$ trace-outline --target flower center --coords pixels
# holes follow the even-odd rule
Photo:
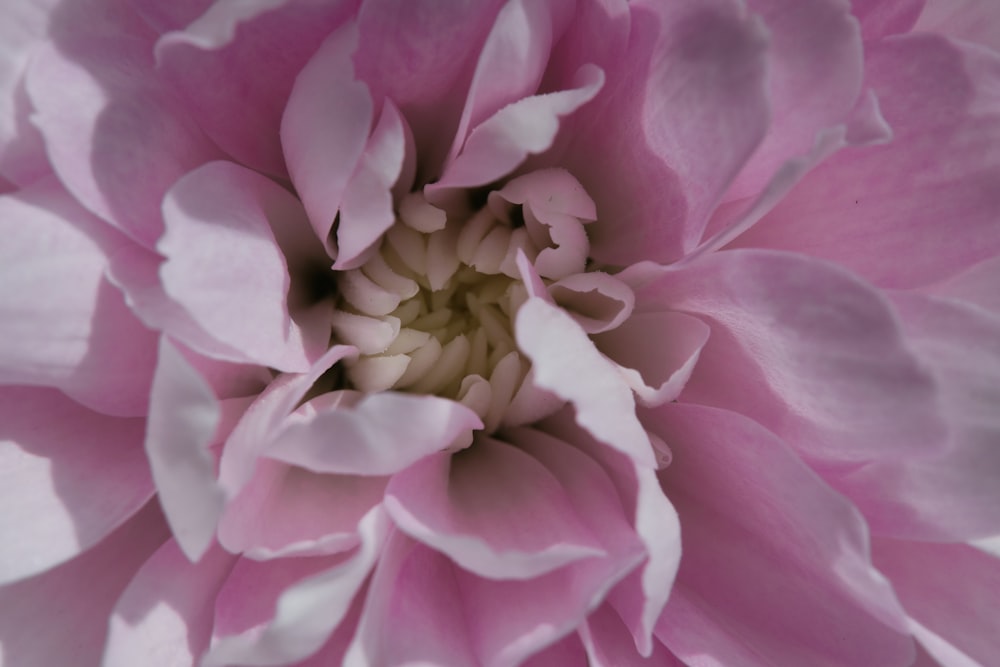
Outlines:
[[[377,251],[361,267],[338,273],[339,299],[333,326],[335,335],[343,342],[358,347],[361,356],[346,363],[346,378],[355,389],[365,392],[396,390],[443,396],[461,402],[479,414],[489,430],[494,430],[529,369],[529,363],[518,351],[512,333],[512,318],[528,294],[517,273],[516,252],[527,236],[485,207],[464,222],[450,220],[415,193],[403,201],[397,222],[386,235]]]
[[[551,170],[522,176],[490,195],[486,206],[471,214],[448,213],[428,203],[420,193],[410,193],[400,204],[396,222],[362,266],[337,273],[338,301],[333,323],[334,338],[357,348],[360,355],[344,364],[346,379],[354,389],[364,392],[394,390],[442,396],[466,405],[481,417],[488,433],[497,430],[512,404],[531,402],[530,387],[518,395],[530,370],[530,361],[518,350],[512,327],[518,309],[529,296],[517,258],[521,256],[531,264],[536,280],[548,285],[569,275],[585,271],[588,244],[582,226],[593,217],[573,210],[583,198],[588,214],[593,206],[577,182],[564,171]],[[544,191],[543,203],[532,202],[532,191]]]

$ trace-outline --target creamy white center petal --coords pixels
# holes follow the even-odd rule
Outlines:
[[[436,395],[459,401],[482,417],[487,431],[497,430],[513,402],[524,403],[531,388],[524,386],[531,364],[516,346],[512,325],[518,309],[529,296],[516,261],[520,253],[534,265],[546,284],[584,270],[589,247],[583,226],[593,216],[579,217],[577,211],[559,210],[559,199],[583,199],[585,216],[593,206],[574,179],[566,173],[553,170],[525,175],[490,195],[488,204],[471,215],[449,215],[429,203],[418,193],[411,193],[398,204],[398,219],[369,259],[360,267],[338,273],[339,300],[333,322],[334,338],[359,349],[359,357],[344,363],[346,381],[362,393],[394,390]],[[552,191],[541,206],[531,201],[532,181]]]

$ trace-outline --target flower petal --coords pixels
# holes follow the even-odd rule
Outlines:
[[[996,481],[1000,478],[1000,416],[996,408],[1000,403],[1000,319],[956,302],[904,293],[892,295],[912,347],[938,381],[950,429],[951,446],[936,455],[904,459],[884,459],[856,469],[827,475],[833,485],[848,496],[863,510],[875,533],[893,537],[949,541],[991,536],[1000,532],[1000,490]]]
[[[145,446],[160,502],[178,545],[187,557],[193,561],[201,557],[212,543],[225,500],[224,492],[216,481],[215,459],[207,448],[215,442],[215,435],[221,421],[220,405],[211,388],[168,339],[165,335],[161,340],[157,372],[152,386],[150,411]]]
[[[195,20],[177,26],[158,40],[155,50],[158,71],[183,97],[192,116],[216,144],[239,162],[255,170],[281,177],[286,174],[278,133],[282,115],[296,76],[326,36],[344,22],[355,3],[348,0],[326,3],[292,2],[285,0],[224,1],[213,4]]]
[[[620,370],[642,404],[648,406],[658,405],[677,399],[694,369],[701,351],[710,336],[710,328],[700,320],[682,313],[660,312],[645,312],[634,314],[619,327],[592,337],[601,351],[620,366]]]
[[[393,477],[386,491],[386,510],[403,532],[444,554],[466,569],[484,577],[502,579],[530,579],[580,559],[606,555],[601,543],[581,519],[558,479],[534,458],[517,448],[490,438],[478,438],[469,450],[454,455],[443,453],[428,457]]]
[[[332,32],[298,74],[282,117],[280,132],[282,147],[290,176],[317,236],[335,257],[335,252],[329,238],[349,180],[364,151],[374,117],[373,101],[365,84],[356,80],[351,57],[358,45],[358,31],[352,23]]]
[[[932,633],[982,665],[989,665],[1000,652],[1000,640],[996,632],[996,621],[1000,616],[1000,560],[964,544],[934,544],[880,538],[873,541],[873,561],[891,581],[908,614]],[[924,643],[929,652],[939,658],[934,646]],[[943,665],[960,667],[959,663],[942,660]]]
[[[604,84],[604,74],[597,66],[585,65],[578,72],[570,89],[524,98],[504,107],[472,130],[458,155],[446,168],[440,180],[424,189],[430,199],[435,194],[447,188],[470,187],[484,185],[510,173],[531,154],[540,154],[552,146],[560,125],[560,118],[572,113],[594,98]]]
[[[381,502],[386,483],[385,478],[344,475],[317,474],[304,469],[267,459],[259,459],[253,477],[227,506],[219,527],[219,540],[229,551],[242,552],[249,558],[260,559],[333,553],[354,547],[358,543],[357,526],[362,517],[373,507]]]
[[[27,90],[36,113],[32,118],[44,137],[51,165],[69,191],[88,209],[150,249],[163,230],[159,204],[168,188],[183,174],[218,155],[218,150],[208,141],[171,92],[154,73],[151,52],[153,36],[127,4],[112,5],[84,2],[61,5],[51,18],[50,41],[35,52],[27,74]]]
[[[874,90],[895,138],[890,144],[841,153],[810,173],[773,211],[734,243],[739,246],[788,249],[839,262],[882,287],[909,288],[935,283],[1000,252],[1000,228],[995,224],[1000,211],[1000,189],[993,187],[1000,177],[1000,117],[995,104],[1000,86],[1000,56],[960,46],[933,35],[912,35],[875,43],[866,49],[866,84]]]
[[[742,5],[723,0],[710,2],[688,0],[673,3],[651,2],[630,3],[632,32],[627,50],[607,70],[608,85],[597,99],[579,111],[573,123],[574,139],[561,163],[574,173],[597,204],[601,219],[589,229],[595,260],[612,265],[626,265],[644,259],[673,261],[695,246],[720,197],[764,135],[768,121],[765,77],[766,35],[762,22],[747,15]]]
[[[757,194],[784,161],[809,153],[819,132],[844,122],[861,94],[863,70],[862,40],[858,23],[851,14],[851,5],[837,0],[748,0],[747,9],[761,16],[771,34],[768,55],[768,96],[773,113],[770,129],[726,194],[726,199],[736,199]]]
[[[267,447],[265,456],[319,472],[368,475],[386,475],[396,473],[423,458],[449,447],[454,440],[482,427],[482,423],[476,414],[461,404],[434,396],[417,396],[392,392],[365,395],[354,408],[335,408],[319,412],[311,420],[286,426]]]
[[[0,542],[0,582],[8,582],[34,575],[82,553],[105,537],[147,502],[154,492],[142,446],[144,420],[114,418],[89,411],[55,390],[5,386],[0,391],[0,505],[7,509],[0,516],[0,533],[6,537]]]
[[[76,215],[87,217],[54,180],[43,180],[15,195],[0,196],[0,232],[5,240],[0,251],[0,335],[5,343],[0,349],[0,383],[57,386],[92,409],[120,416],[145,415],[154,359],[155,335],[140,324],[129,311],[120,292],[103,277],[108,262],[98,246],[73,223]]]
[[[0,644],[5,665],[99,665],[104,647],[108,619],[119,597],[137,570],[168,537],[169,532],[154,503],[150,503],[90,550],[42,574],[0,588]]]
[[[684,530],[684,554],[674,591],[657,626],[657,635],[683,662],[705,653],[723,664],[758,665],[791,664],[829,666],[850,664],[909,665],[913,658],[913,645],[905,635],[905,617],[888,584],[869,563],[866,526],[854,507],[830,489],[781,442],[750,419],[724,410],[672,403],[647,413],[645,420],[674,449],[674,462],[660,474],[666,492],[677,507]]]
[[[234,664],[247,665],[286,665],[306,657],[320,649],[338,625],[351,610],[352,600],[367,578],[374,564],[379,558],[386,535],[387,523],[381,508],[373,508],[359,524],[360,547],[347,558],[336,565],[299,581],[285,590],[278,599],[273,618],[260,629],[224,638],[216,642],[201,663],[202,667],[223,667]]]
[[[650,467],[655,465],[651,446],[645,432],[634,415],[635,403],[628,386],[612,364],[600,354],[578,324],[565,312],[537,297],[531,297],[518,310],[515,328],[518,345],[532,361],[536,384],[574,404],[577,421],[597,439]],[[580,369],[586,369],[586,376],[579,375]]]
[[[237,558],[217,547],[212,548],[196,563],[190,563],[173,539],[165,544],[142,566],[118,601],[111,616],[107,643],[101,667],[133,667],[138,664],[154,667],[173,667],[180,664],[193,665],[207,647],[210,637],[214,601]]]
[[[231,163],[215,162],[199,168],[181,179],[169,192],[163,205],[167,231],[157,248],[168,259],[159,270],[165,291],[180,304],[209,335],[243,354],[243,361],[290,371],[303,371],[325,348],[329,331],[304,330],[289,312],[290,277],[287,262],[271,228],[271,217],[282,216],[275,225],[292,226],[288,213],[300,210],[286,190],[261,176]]]
[[[718,406],[752,417],[812,460],[859,461],[882,457],[915,457],[945,447],[946,439],[936,383],[914,356],[886,300],[872,288],[838,267],[797,255],[757,250],[724,251],[703,257],[679,271],[667,270],[645,296],[676,309],[694,314],[711,326],[712,334],[700,354],[698,364],[681,397],[685,401]]]

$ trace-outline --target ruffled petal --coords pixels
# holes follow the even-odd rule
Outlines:
[[[459,403],[433,396],[417,396],[392,392],[383,392],[365,396],[352,408],[337,407],[319,412],[311,419],[286,426],[267,447],[265,456],[315,471],[340,474],[385,475],[396,473],[423,458],[447,448],[459,437],[467,443],[473,430],[482,428],[482,422],[474,412]]]
[[[927,650],[939,660],[944,667],[962,667],[973,664],[989,665],[1000,652],[1000,638],[997,634],[997,620],[1000,616],[1000,560],[964,544],[936,544],[877,538],[873,543],[873,561],[891,582],[907,612],[925,631],[915,633]],[[948,661],[947,645],[971,658],[969,663]],[[926,640],[939,637],[945,645],[940,647]]]
[[[753,249],[709,254],[679,271],[666,270],[646,295],[669,307],[695,314],[713,330],[680,400],[726,408],[754,418],[810,459],[841,462],[926,455],[947,445],[937,385],[913,354],[884,296],[838,267],[798,255]]]
[[[213,338],[243,354],[245,361],[288,371],[303,371],[325,350],[329,330],[319,322],[306,320],[307,330],[299,323],[301,312],[289,312],[291,282],[288,265],[270,225],[289,227],[296,222],[290,215],[301,211],[288,192],[262,176],[231,163],[213,162],[185,176],[170,190],[163,205],[167,231],[157,248],[168,259],[159,270],[165,291]]]
[[[169,536],[169,531],[154,502],[150,504],[88,551],[70,561],[39,575],[0,588],[0,644],[5,665],[99,665],[104,647],[108,619],[118,599],[138,569]]]
[[[524,303],[518,311],[515,328],[518,345],[532,361],[536,384],[574,404],[577,421],[597,439],[650,467],[655,465],[652,449],[647,436],[635,416],[635,403],[630,389],[613,364],[600,354],[578,324],[565,312],[541,299],[533,297]]]
[[[594,259],[613,265],[626,265],[644,259],[674,261],[696,245],[713,209],[736,174],[764,136],[769,118],[765,81],[766,33],[763,24],[736,3],[699,1],[630,3],[632,31],[627,50],[607,67],[608,84],[597,99],[579,111],[573,127],[573,140],[560,163],[575,174],[596,202],[601,218],[590,231]]]
[[[199,559],[211,545],[225,502],[225,494],[215,478],[215,458],[208,449],[215,441],[215,435],[221,421],[221,408],[210,387],[165,335],[161,340],[157,371],[152,388],[150,409],[145,446],[160,502],[178,545],[187,557],[193,561]]]
[[[819,132],[844,122],[860,96],[863,73],[862,35],[848,3],[836,0],[748,0],[746,8],[762,17],[770,34],[768,53],[768,97],[772,111],[771,125],[766,135],[725,195],[726,200],[750,196],[759,192],[784,161],[809,153]]]
[[[198,124],[216,144],[239,162],[255,170],[281,177],[286,173],[279,136],[281,117],[298,73],[327,36],[343,23],[357,4],[354,0],[318,3],[282,0],[217,1],[204,12],[184,22],[157,17],[160,25],[170,25],[171,30],[157,41],[155,51],[158,72],[178,91]],[[159,14],[164,8],[152,7]]]
[[[472,187],[487,184],[508,174],[523,162],[528,155],[542,153],[552,146],[559,128],[559,119],[577,110],[595,97],[605,83],[604,73],[596,66],[584,65],[578,72],[570,89],[524,98],[502,108],[472,130],[458,155],[446,168],[440,180],[425,188],[429,198],[447,188]]]
[[[941,33],[951,38],[974,42],[1000,52],[1000,12],[994,3],[977,0],[928,0],[916,23],[914,31]]]
[[[648,413],[645,420],[674,449],[674,462],[660,474],[666,492],[677,507],[684,530],[684,555],[673,593],[657,626],[657,636],[684,662],[706,654],[723,664],[753,665],[796,664],[834,667],[847,664],[911,665],[913,644],[905,634],[905,617],[888,584],[869,562],[866,526],[854,507],[830,489],[773,435],[743,416],[717,409],[673,403]]]
[[[333,566],[301,579],[284,590],[278,598],[272,618],[245,631],[222,638],[215,643],[202,662],[202,667],[223,667],[234,664],[259,666],[266,665],[286,665],[302,659],[319,650],[338,626],[352,610],[352,601],[366,580],[381,552],[386,535],[387,522],[381,509],[376,507],[366,515],[359,525],[360,547],[348,557]],[[230,628],[234,630],[249,621],[245,618],[231,619]]]
[[[374,117],[373,101],[366,85],[356,79],[351,57],[358,45],[358,32],[355,24],[348,24],[332,33],[298,74],[282,116],[280,134],[282,147],[289,173],[317,237],[327,246],[331,256],[336,256],[336,250],[330,242],[330,235],[348,183],[364,151]]]
[[[1000,56],[958,45],[932,35],[912,35],[875,43],[866,49],[866,83],[878,95],[883,114],[893,130],[894,140],[887,145],[843,152],[811,172],[773,211],[734,243],[742,247],[766,247],[793,250],[835,261],[883,287],[908,288],[936,283],[979,261],[1000,254],[1000,188],[994,187],[1000,178],[1000,117],[995,102],[1000,91]]]
[[[54,180],[43,180],[15,195],[0,196],[0,232],[5,240],[0,250],[0,335],[5,343],[0,349],[0,383],[56,386],[93,409],[120,416],[145,415],[155,355],[155,334],[144,327],[129,311],[121,293],[103,276],[108,263],[99,246],[73,223],[78,215],[88,218]]]
[[[32,119],[44,136],[50,162],[64,184],[85,207],[151,249],[163,229],[159,206],[164,194],[175,180],[195,167],[218,156],[218,151],[205,136],[154,71],[152,59],[153,35],[126,3],[112,4],[89,2],[62,4],[52,16],[50,33],[52,41],[37,49],[27,73],[27,90],[36,112]]]
[[[692,372],[711,331],[705,323],[696,318],[681,313],[663,312],[634,313],[619,327],[592,337],[601,351],[620,366],[622,373],[642,404],[648,406],[657,405],[674,400],[680,395]]]
[[[827,478],[861,508],[875,533],[900,538],[938,540],[963,540],[1000,534],[1000,452],[1000,412],[1000,318],[956,302],[904,293],[892,295],[911,346],[934,376],[940,388],[950,433],[950,447],[932,456],[901,459],[886,458],[844,473],[832,471]]]
[[[174,667],[178,665],[194,665],[208,645],[211,634],[214,601],[237,558],[217,547],[211,549],[196,563],[191,563],[172,539],[162,546],[142,567],[131,581],[118,601],[111,616],[108,637],[101,667],[133,667],[138,664],[154,667]]]
[[[533,578],[577,560],[606,555],[601,543],[581,518],[558,479],[534,458],[517,448],[489,438],[478,438],[469,451],[454,455],[443,453],[429,457],[393,477],[386,491],[386,509],[403,532],[448,556],[463,568],[485,577],[523,579]]]
[[[357,546],[357,524],[371,508],[381,502],[387,481],[384,477],[320,474],[268,459],[259,459],[252,478],[228,504],[219,524],[219,540],[229,550],[257,559],[336,553]]]
[[[142,445],[144,420],[115,418],[91,412],[54,390],[18,387],[0,388],[0,503],[5,509],[0,516],[0,533],[6,537],[0,542],[0,582],[8,582],[34,575],[80,554],[107,536],[147,502],[154,491]]]

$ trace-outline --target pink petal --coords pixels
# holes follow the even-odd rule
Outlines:
[[[768,52],[768,96],[773,114],[769,131],[726,194],[726,199],[736,199],[756,194],[785,160],[809,153],[820,131],[843,123],[854,106],[861,92],[863,55],[860,31],[848,4],[834,0],[748,0],[747,9],[763,18],[771,37]]]
[[[136,416],[145,414],[154,360],[155,335],[142,326],[130,313],[120,292],[103,277],[108,262],[98,246],[71,222],[77,213],[87,217],[54,180],[46,179],[17,194],[0,197],[0,233],[5,239],[0,255],[0,336],[5,342],[0,351],[0,382],[59,387],[89,408],[115,415]]]
[[[145,448],[158,493],[158,498],[178,545],[187,557],[193,561],[201,557],[210,546],[225,503],[225,493],[216,481],[215,459],[207,448],[216,442],[215,434],[221,420],[221,408],[210,387],[165,335],[161,340],[157,371],[153,384]]]
[[[381,552],[386,535],[387,522],[380,508],[374,508],[362,521],[359,527],[361,546],[346,559],[329,568],[300,580],[284,590],[278,598],[273,617],[264,624],[249,631],[222,638],[214,644],[201,664],[205,667],[223,667],[234,664],[247,665],[286,665],[306,657],[320,649],[340,623],[351,611],[353,599],[368,577]]]
[[[172,539],[162,546],[142,567],[131,581],[116,605],[112,615],[102,667],[133,667],[140,664],[150,667],[174,667],[178,665],[193,665],[207,647],[210,638],[214,601],[237,558],[216,547],[210,550],[196,563],[190,563]]]
[[[532,360],[536,384],[574,404],[577,421],[598,440],[628,455],[636,461],[650,466],[654,465],[652,450],[645,432],[634,415],[635,404],[628,386],[611,363],[600,354],[580,327],[568,314],[539,298],[530,298],[519,309],[515,326],[517,342],[522,351]],[[579,375],[580,369],[588,370],[585,376]]]
[[[896,34],[909,32],[913,27],[927,0],[853,0],[851,4],[853,13],[861,24],[862,34],[866,41]]]
[[[168,259],[159,270],[166,293],[179,303],[210,336],[242,353],[244,361],[285,370],[302,371],[325,349],[328,331],[307,331],[289,314],[288,299],[290,280],[287,262],[272,231],[269,219],[283,213],[282,225],[289,226],[294,222],[286,214],[300,210],[286,190],[261,176],[232,163],[214,162],[190,173],[171,188],[163,205],[167,231],[157,248]]]
[[[219,541],[232,552],[245,552],[247,557],[258,559],[334,553],[354,547],[358,542],[357,527],[360,520],[372,507],[381,502],[386,483],[385,478],[344,475],[319,474],[268,459],[259,459],[253,477],[228,505],[219,525]]]
[[[0,473],[0,504],[7,509],[0,516],[0,533],[6,537],[0,542],[0,582],[8,582],[34,575],[76,556],[104,538],[146,503],[154,491],[142,447],[144,420],[114,418],[89,411],[53,389],[0,388]]]
[[[873,541],[873,561],[892,583],[908,614],[928,630],[982,665],[991,665],[1000,650],[996,621],[1000,616],[1000,560],[963,544],[935,544],[883,539]],[[929,652],[939,658],[934,646],[924,643]],[[942,660],[942,666],[951,667],[961,665]]]
[[[606,555],[601,543],[580,516],[558,479],[534,458],[517,448],[490,438],[478,438],[470,450],[454,455],[443,453],[428,457],[393,477],[386,491],[386,510],[403,532],[444,554],[466,569],[487,578],[520,579],[533,578],[577,560]]]
[[[653,650],[653,628],[670,594],[681,557],[681,542],[680,527],[676,511],[663,492],[653,469],[637,463],[631,458],[598,442],[577,424],[568,409],[545,420],[542,426],[545,432],[552,434],[564,442],[570,442],[600,464],[615,486],[629,521],[643,545],[647,555],[646,563],[629,574],[610,592],[609,599],[631,632],[638,651],[647,657]]]
[[[611,585],[623,575],[622,568],[598,558],[565,567],[532,580],[488,580],[461,569],[439,553],[398,534],[387,545],[372,581],[358,633],[345,665],[418,663],[455,665],[480,664],[490,667],[511,667],[522,663],[527,657],[560,640],[578,626],[589,607],[597,604]],[[427,607],[426,599],[436,599],[434,607]]]
[[[572,3],[562,0],[513,0],[501,8],[479,55],[449,159],[453,160],[465,144],[470,128],[475,128],[503,108],[534,93],[538,88],[550,50],[560,35],[572,11]]]
[[[1000,254],[1000,229],[995,223],[1000,210],[1000,189],[993,187],[1000,175],[1000,157],[992,147],[1000,133],[1000,115],[991,109],[1000,77],[1000,58],[983,51],[961,47],[931,35],[915,35],[872,44],[866,54],[866,84],[878,94],[885,118],[893,129],[894,139],[889,145],[841,153],[811,173],[777,208],[736,241],[737,245],[789,249],[836,261],[883,287],[905,288],[930,284],[944,279],[984,259]]]
[[[748,418],[724,410],[673,403],[648,413],[646,422],[675,449],[675,461],[660,474],[667,494],[677,506],[684,532],[684,554],[674,591],[657,626],[657,636],[685,663],[707,653],[721,664],[757,665],[792,664],[827,666],[852,664],[909,665],[913,657],[912,644],[903,633],[906,621],[889,585],[869,563],[865,522],[848,502],[831,490],[779,440]]]
[[[994,288],[1000,281],[1000,255],[973,265],[964,271],[941,283],[927,287],[923,291],[930,294],[960,301],[979,307],[994,315],[1000,316],[1000,293]]]
[[[332,347],[303,374],[283,374],[273,380],[249,407],[225,443],[219,467],[219,479],[230,497],[234,497],[252,476],[257,458],[283,426],[284,421],[301,401],[319,378],[341,359],[354,353],[353,347],[337,345]]]
[[[131,4],[137,14],[157,33],[161,33],[184,28],[204,13],[215,0],[176,0],[170,3],[162,3],[157,0],[131,0]]]
[[[766,39],[762,23],[745,15],[734,3],[687,1],[679,3],[631,3],[632,35],[626,52],[607,69],[608,85],[593,103],[581,109],[574,123],[574,136],[581,138],[570,145],[562,163],[576,175],[597,204],[601,219],[590,230],[594,259],[613,265],[631,264],[641,259],[674,260],[694,246],[719,198],[765,134],[768,118],[764,71]]]
[[[593,65],[583,65],[575,76],[570,89],[524,98],[501,109],[472,130],[458,155],[446,168],[440,180],[425,189],[429,196],[446,188],[469,187],[484,185],[510,173],[531,154],[540,154],[552,146],[560,126],[560,118],[572,113],[594,98],[604,84],[604,73]]]
[[[104,647],[108,619],[118,598],[142,563],[167,539],[169,532],[154,503],[150,504],[88,551],[73,559],[40,575],[0,588],[0,640],[4,665],[99,665]]]
[[[996,409],[1000,402],[1000,319],[959,303],[912,294],[895,294],[892,298],[901,315],[910,344],[938,381],[950,431],[950,447],[932,456],[880,460],[857,469],[828,475],[831,482],[861,508],[876,534],[912,539],[959,540],[990,536],[1000,532],[1000,452],[1000,414]]]
[[[531,656],[522,663],[522,667],[574,667],[587,664],[587,654],[578,636],[574,634],[570,634],[558,642]]]
[[[856,461],[882,457],[909,457],[926,454],[944,446],[944,430],[935,382],[912,353],[886,301],[877,291],[840,268],[800,256],[769,251],[743,250],[709,254],[679,271],[664,271],[662,279],[640,298],[656,298],[663,304],[698,316],[713,329],[681,400],[727,408],[752,417],[813,460]]]
[[[413,541],[397,532],[390,535],[373,574],[357,632],[344,660],[344,667],[366,667],[370,665],[395,665],[416,664],[439,665],[478,665],[469,637],[463,605],[451,561],[436,552]],[[436,602],[432,605],[426,603],[431,599]]]
[[[346,187],[340,209],[339,227],[336,232],[338,251],[334,269],[343,270],[359,267],[367,258],[365,252],[371,249],[396,220],[392,191],[398,180],[406,177],[404,169],[408,155],[412,162],[412,137],[404,119],[390,100],[383,102],[382,113],[357,167]]]
[[[571,313],[587,334],[594,334],[616,329],[631,316],[634,303],[634,294],[629,287],[609,274],[597,271],[571,275],[550,285],[549,291],[556,303]]]
[[[52,166],[69,191],[89,210],[150,248],[163,231],[159,205],[167,189],[182,175],[219,154],[154,72],[151,54],[153,36],[133,12],[124,7],[82,2],[62,6],[58,17],[53,19],[52,41],[36,51],[27,74],[27,90],[36,111],[33,120],[43,134]]]
[[[996,51],[1000,50],[1000,13],[994,3],[981,0],[928,0],[927,4],[916,23],[915,30],[921,32],[938,32],[954,39],[975,42]]]
[[[159,72],[183,97],[192,116],[216,144],[239,162],[255,170],[278,176],[286,174],[279,136],[281,117],[297,75],[327,35],[343,23],[356,3],[349,0],[329,3],[289,2],[285,0],[216,2],[193,22],[176,25],[156,43],[155,53]]]
[[[360,8],[358,22],[360,37],[354,60],[358,77],[367,83],[374,99],[390,98],[401,110],[413,129],[423,182],[437,177],[455,134],[479,53],[501,5],[497,0],[471,3],[443,3],[439,0],[411,0],[403,4],[393,0],[368,0]]]
[[[374,117],[373,102],[366,85],[355,78],[351,57],[358,45],[358,31],[352,23],[333,32],[298,74],[282,117],[280,132],[282,147],[291,178],[318,238],[333,251],[329,238],[349,180],[364,151]]]
[[[674,656],[661,643],[656,642],[651,656],[643,657],[638,653],[633,638],[617,613],[610,605],[605,604],[590,614],[585,624],[580,631],[592,667],[685,667],[683,663]]]
[[[682,313],[660,312],[635,313],[619,327],[592,337],[601,351],[620,366],[622,372],[641,403],[647,406],[659,405],[676,399],[689,379],[701,352],[710,335],[710,328],[700,320]]]
[[[24,75],[28,66],[32,49],[44,40],[48,21],[55,1],[36,2],[29,0],[14,0],[0,5],[0,176],[16,184],[25,185],[50,172],[41,135],[30,122],[31,107],[24,85]]]
[[[369,475],[386,475],[396,473],[423,458],[449,447],[454,440],[482,427],[482,423],[473,411],[458,403],[434,396],[421,396],[390,392],[365,395],[353,408],[335,408],[319,412],[311,420],[286,426],[267,447],[266,456],[317,472]]]

